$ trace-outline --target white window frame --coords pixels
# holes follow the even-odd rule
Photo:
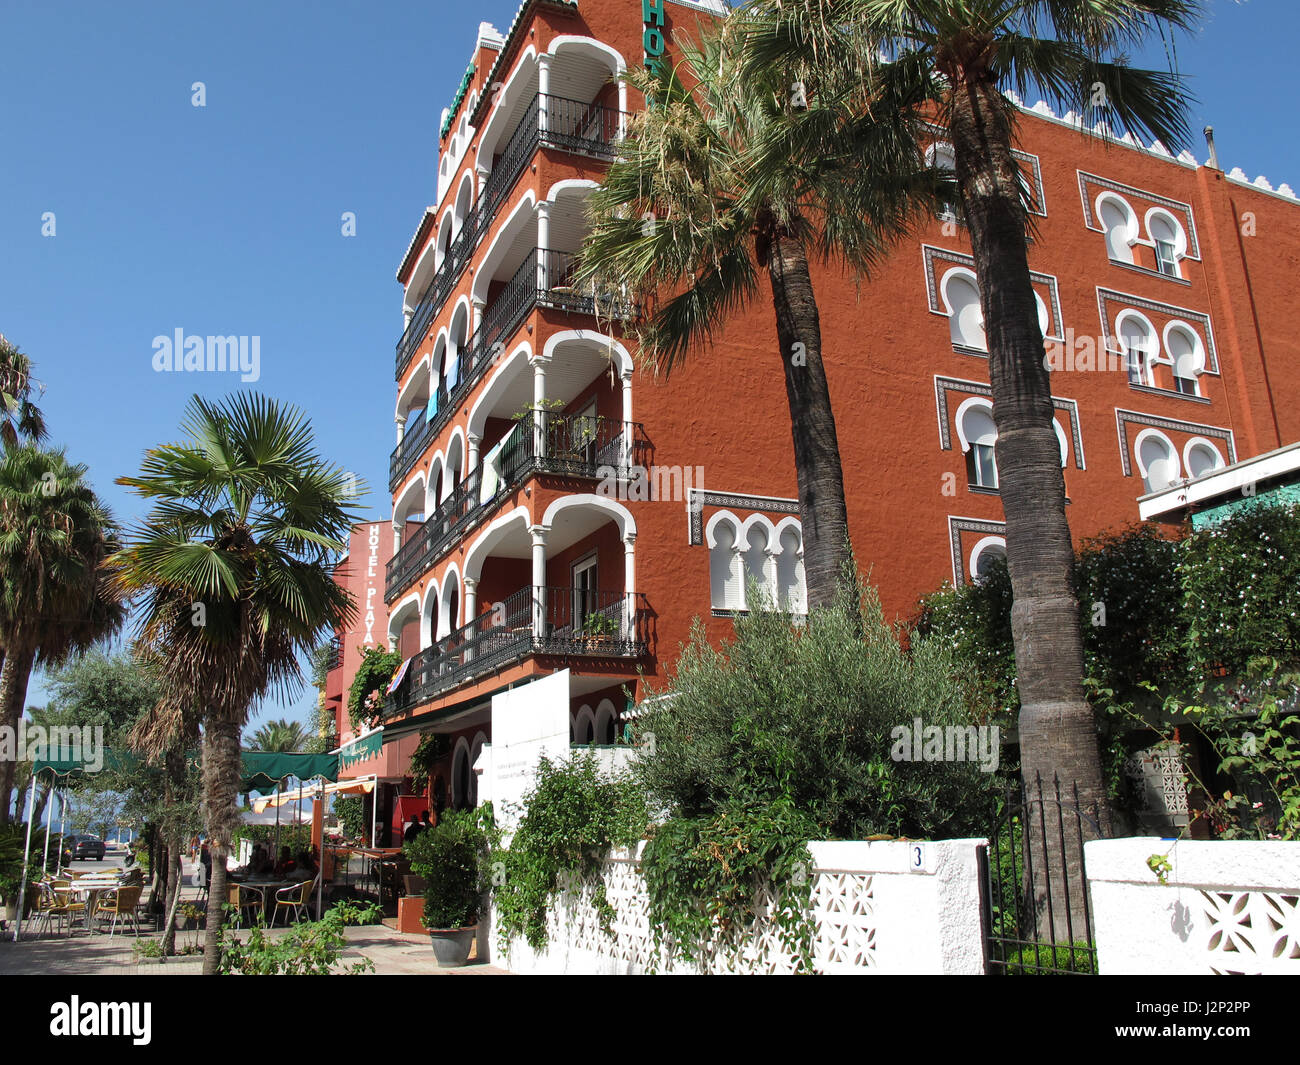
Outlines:
[[[1154,428],[1146,428],[1137,434],[1132,446],[1135,463],[1147,494],[1170,487],[1183,479],[1182,460],[1178,449],[1171,439],[1161,430]],[[1152,487],[1148,479],[1149,469],[1142,456],[1142,445],[1149,437],[1162,440],[1167,447],[1168,453],[1175,467],[1174,475],[1168,483],[1157,487]]]

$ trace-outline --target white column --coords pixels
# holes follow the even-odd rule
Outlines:
[[[622,392],[622,425],[623,442],[621,462],[624,469],[629,470],[633,463],[634,453],[633,449],[634,445],[632,425],[632,372],[629,368],[621,374]]]
[[[744,551],[738,538],[732,547],[732,558],[731,563],[739,578],[739,590],[740,610],[747,610],[747,575],[744,560]]]
[[[547,113],[548,98],[550,91],[550,67],[552,56],[548,54],[543,54],[538,57],[538,80],[539,102],[538,128],[544,139],[549,127]]]
[[[485,298],[477,296],[472,296],[471,299],[473,312],[472,317],[472,327],[470,331],[471,336],[477,333],[481,326],[483,317],[486,307],[486,302]]]
[[[467,434],[468,450],[468,459],[464,475],[467,479],[469,475],[478,465],[479,459],[479,452],[481,441],[481,436],[471,433]]]
[[[778,585],[780,548],[779,544],[773,545],[770,541],[765,551],[764,570],[763,568],[765,588],[772,601],[773,607],[778,610],[782,610],[783,606],[780,600],[780,590]]]
[[[629,533],[624,537],[625,561],[625,617],[623,639],[630,639],[635,636],[636,604],[636,597],[635,548],[636,533]]]
[[[395,417],[396,435],[396,443],[400,445],[404,437],[407,417],[403,415],[398,415]]]
[[[550,200],[543,200],[536,205],[537,223],[537,249],[536,253],[537,283],[537,289],[539,293],[547,292],[550,286],[547,271],[549,265],[547,253],[550,247],[550,236],[549,215],[551,204]]]
[[[392,525],[394,536],[394,552],[398,551],[402,545],[402,527],[403,523],[398,521],[395,516]]]
[[[465,614],[466,624],[477,616],[477,590],[478,578],[463,577]]]
[[[626,127],[628,108],[628,98],[627,83],[624,76],[620,76],[617,85],[619,115],[617,125],[617,138],[621,142],[626,135]]]
[[[542,404],[546,398],[546,368],[551,360],[547,356],[533,355],[528,359],[533,371],[533,405],[534,409],[533,428],[533,456],[539,460],[545,458],[545,421],[548,415]]]
[[[545,634],[546,612],[546,544],[549,527],[539,525],[530,527],[532,542],[533,631],[534,641],[540,641]]]

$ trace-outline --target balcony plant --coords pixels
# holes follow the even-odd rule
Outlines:
[[[588,649],[600,651],[612,647],[617,637],[619,625],[616,618],[608,614],[596,612],[586,615],[581,628],[584,644]]]
[[[429,933],[437,964],[441,967],[458,967],[465,964],[476,932],[487,881],[486,876],[489,836],[485,823],[487,815],[478,811],[449,811],[443,813],[434,827],[421,833],[403,847],[414,874],[425,879],[423,924]]]

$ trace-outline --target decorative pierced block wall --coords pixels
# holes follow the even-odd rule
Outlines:
[[[982,965],[976,849],[981,840],[930,842],[920,869],[908,872],[909,845],[901,842],[812,844],[811,919],[814,927],[813,964],[817,973],[980,972]],[[773,925],[762,918],[773,906],[770,894],[756,899],[757,931],[734,956],[728,951],[701,965],[683,964],[654,949],[647,894],[637,855],[618,851],[603,866],[606,897],[614,912],[609,934],[602,930],[590,888],[571,884],[548,913],[548,946],[538,953],[518,939],[496,957],[513,971],[545,973],[679,973],[709,971],[774,974],[794,972],[795,966]]]
[[[1283,974],[1300,976],[1300,842],[1203,841],[1138,838],[1088,842],[1085,848],[1101,974]],[[1172,868],[1162,885],[1146,863],[1151,855],[1164,855]]]

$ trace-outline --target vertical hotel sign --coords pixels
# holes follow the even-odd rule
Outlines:
[[[378,572],[379,564],[380,524],[371,524],[368,529],[364,619],[365,631],[364,645],[369,647],[377,644],[374,634],[375,618],[375,599],[379,595]]]
[[[664,5],[667,0],[642,0],[643,18],[643,36],[644,66],[657,77],[661,71],[662,58],[665,50],[665,39],[664,34],[665,16]]]

